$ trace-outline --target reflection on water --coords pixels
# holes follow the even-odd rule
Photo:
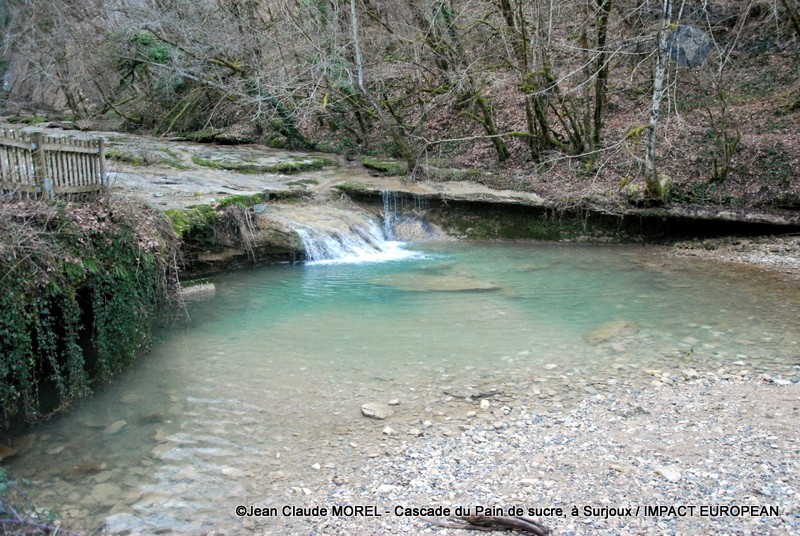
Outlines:
[[[609,382],[648,382],[655,376],[691,368],[787,369],[798,362],[800,290],[752,271],[664,258],[660,252],[640,247],[577,247],[533,243],[497,244],[447,242],[414,246],[427,252],[425,257],[381,264],[280,266],[217,277],[217,296],[190,306],[191,324],[161,334],[151,353],[64,417],[34,429],[27,452],[11,461],[12,475],[32,479],[38,504],[58,510],[66,520],[91,528],[107,523],[112,531],[198,533],[242,524],[232,511],[237,504],[288,505],[289,497],[313,498],[326,493],[332,482],[351,480],[374,455],[382,426],[360,416],[361,403],[401,400],[394,427],[417,425],[425,420],[447,422],[453,412],[444,393],[490,385],[551,395],[546,403],[564,404]]]

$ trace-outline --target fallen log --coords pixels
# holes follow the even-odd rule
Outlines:
[[[494,516],[475,515],[471,516],[453,516],[445,520],[428,519],[431,523],[446,528],[452,528],[468,530],[491,531],[516,531],[537,536],[546,536],[550,534],[551,530],[533,518],[526,516]]]

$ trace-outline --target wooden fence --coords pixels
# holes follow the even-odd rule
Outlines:
[[[41,133],[26,134],[10,130],[0,132],[0,194],[15,194],[32,197],[41,196],[48,199],[59,196],[93,195],[105,192],[108,185],[105,179],[106,171],[104,148],[104,139],[84,140],[54,138]]]

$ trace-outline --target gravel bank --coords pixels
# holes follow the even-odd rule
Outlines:
[[[800,235],[790,235],[778,237],[758,237],[752,238],[730,237],[685,241],[675,244],[671,251],[672,255],[686,257],[696,257],[742,264],[754,265],[760,268],[793,276],[800,277]]]
[[[460,433],[449,437],[427,428],[417,435],[387,433],[381,453],[351,475],[335,475],[325,493],[297,497],[297,506],[375,505],[382,517],[279,517],[244,525],[259,534],[413,534],[464,535],[472,532],[439,527],[421,516],[397,516],[396,507],[470,507],[475,514],[477,506],[500,508],[505,515],[510,507],[563,509],[563,513],[532,511],[555,535],[649,535],[676,534],[789,535],[800,533],[800,372],[789,378],[746,373],[731,375],[691,370],[667,383],[656,381],[642,387],[614,386],[600,394],[589,395],[570,409],[537,410],[535,402],[520,396],[490,397],[474,402],[474,417],[459,425]],[[402,428],[390,419],[375,426]],[[672,510],[646,511],[646,507],[676,507]]]

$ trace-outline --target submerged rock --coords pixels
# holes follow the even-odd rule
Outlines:
[[[629,335],[638,332],[640,327],[637,322],[626,320],[617,320],[600,325],[588,333],[586,336],[587,341],[593,344],[597,344],[609,341],[624,335]]]
[[[114,434],[120,431],[128,423],[124,420],[118,420],[113,423],[104,429],[104,433],[109,435]]]
[[[116,503],[122,490],[116,485],[108,483],[100,483],[92,488],[91,497],[97,502],[104,505],[112,505]]]
[[[10,458],[17,455],[18,451],[12,447],[6,445],[0,444],[0,461]]]
[[[203,298],[215,295],[216,291],[216,287],[212,282],[204,281],[205,282],[188,285],[188,284],[180,287],[180,294],[182,298],[187,299]]]
[[[361,413],[367,417],[379,420],[383,420],[393,415],[394,411],[389,406],[375,403],[366,403],[361,406]]]
[[[481,291],[493,291],[502,288],[497,285],[468,276],[458,275],[444,275],[425,273],[397,274],[371,279],[372,284],[392,287],[400,290],[422,292],[436,291],[445,292]]]

